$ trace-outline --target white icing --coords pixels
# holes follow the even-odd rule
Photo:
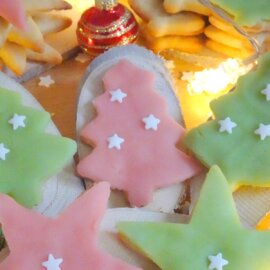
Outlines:
[[[229,262],[227,260],[223,259],[223,257],[222,253],[220,253],[215,256],[208,256],[209,261],[210,259],[210,264],[208,269],[211,270],[223,270],[223,266],[229,265],[228,264]]]
[[[123,98],[124,100],[127,96],[126,92],[125,94],[121,89],[117,89],[113,91],[110,91],[111,97],[110,101],[111,100],[113,102],[117,102],[121,103],[123,102]]]
[[[25,128],[25,126],[26,126],[24,121],[26,120],[26,116],[22,115],[14,114],[12,118],[10,119],[8,123],[12,125],[13,126],[13,130],[17,130],[19,128]]]
[[[124,143],[125,140],[117,135],[118,134],[115,134],[107,139],[109,144],[108,143],[108,148],[111,149],[115,148],[119,150],[121,150],[121,144]]]
[[[261,141],[262,140],[264,140],[268,137],[270,137],[270,125],[259,124],[261,125],[259,127],[256,131],[255,129],[255,134],[260,136]]]
[[[42,77],[42,76],[39,78],[40,80],[38,85],[40,86],[44,86],[44,87],[48,88],[55,83],[55,82],[49,74],[48,76]]]
[[[151,114],[147,117],[143,118],[143,120],[142,120],[145,124],[145,129],[147,130],[151,129],[157,131],[158,127],[158,126],[160,123],[161,122],[160,119],[156,118],[153,114]]]
[[[3,143],[0,143],[0,159],[2,160],[6,160],[6,156],[10,151],[8,148],[7,149]]]
[[[63,259],[61,258],[57,258],[59,259],[53,258],[55,257],[51,254],[50,253],[47,261],[42,263],[42,267],[43,266],[48,270],[61,270],[60,265],[61,263],[62,265]]]
[[[263,91],[262,89],[261,93],[266,96],[266,100],[269,101],[270,101],[270,84],[267,84],[267,86]]]
[[[220,127],[219,131],[222,132],[226,132],[230,134],[232,133],[233,128],[237,127],[237,124],[236,123],[232,121],[230,117],[227,117],[226,119],[218,121],[218,122],[220,126]]]

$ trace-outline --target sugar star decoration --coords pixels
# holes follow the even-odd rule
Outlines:
[[[57,258],[57,259],[51,254],[50,253],[47,261],[42,263],[42,267],[43,266],[48,270],[61,270],[60,266],[63,262],[63,259],[61,258]]]
[[[263,91],[262,89],[261,93],[266,96],[266,100],[269,101],[270,101],[270,84],[267,84],[267,86]]]
[[[223,266],[224,266],[228,265],[229,262],[227,260],[223,259],[223,257],[221,253],[219,253],[215,256],[208,256],[208,258],[210,261],[209,270],[223,270]]]
[[[26,116],[22,115],[14,114],[12,118],[9,121],[9,125],[10,123],[13,127],[13,130],[17,130],[19,128],[25,128],[26,126],[25,124]]]
[[[136,222],[122,222],[117,225],[119,231],[122,239],[143,254],[145,254],[163,270],[192,270],[196,269],[205,270],[211,269],[212,261],[209,262],[209,256],[221,253],[229,264],[223,269],[234,270],[244,269],[247,270],[263,270],[270,269],[269,251],[270,249],[270,231],[261,232],[254,230],[247,229],[242,227],[234,202],[231,191],[225,178],[221,171],[217,166],[213,166],[208,174],[197,204],[194,210],[189,224],[172,224],[166,223]]]
[[[0,143],[0,160],[6,160],[6,156],[10,151],[8,148],[7,149],[3,143]]]
[[[147,117],[143,118],[143,120],[142,120],[145,124],[145,129],[147,130],[151,129],[156,131],[158,130],[158,126],[160,123],[160,119],[156,118],[153,114],[151,114]]]
[[[117,100],[117,102],[122,103],[123,102],[123,98],[124,100],[127,96],[128,95],[121,90],[122,89],[116,89],[118,90],[110,91],[111,96],[111,100],[112,102],[116,102]]]
[[[107,140],[109,144],[108,143],[108,148],[111,149],[115,148],[119,150],[121,150],[121,144],[124,143],[125,140],[117,135],[118,134],[114,134],[114,135],[108,138]]]
[[[84,53],[79,53],[75,59],[76,61],[81,63],[85,63],[89,61],[90,61],[91,57]]]
[[[96,185],[91,189],[87,191],[80,197],[67,209],[58,217],[54,218],[48,218],[32,210],[24,208],[18,204],[11,198],[6,195],[0,195],[0,222],[8,245],[10,250],[10,254],[0,265],[0,269],[5,270],[12,270],[16,269],[25,270],[44,270],[43,262],[46,263],[45,267],[50,266],[55,268],[47,268],[47,270],[56,270],[59,266],[59,258],[63,259],[61,266],[61,270],[87,270],[91,269],[98,270],[140,270],[106,253],[100,249],[97,243],[100,223],[105,213],[110,192],[110,187],[108,183],[103,182]],[[56,258],[54,262],[52,257],[48,260],[48,254],[52,254]]]
[[[43,77],[41,75],[40,80],[38,85],[41,86],[48,88],[52,85],[56,83],[55,82],[50,75]]]
[[[270,137],[270,125],[268,125],[260,124],[258,129],[256,131],[255,129],[255,134],[260,136],[261,141],[262,140],[264,140],[268,137]]]
[[[232,121],[230,117],[227,117],[226,119],[218,121],[218,122],[220,126],[220,127],[219,131],[222,132],[226,132],[230,134],[232,133],[233,128],[237,127],[237,124]]]

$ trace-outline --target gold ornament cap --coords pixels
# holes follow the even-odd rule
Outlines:
[[[95,5],[98,9],[105,10],[110,10],[116,6],[118,5],[118,1],[116,0],[95,0]]]

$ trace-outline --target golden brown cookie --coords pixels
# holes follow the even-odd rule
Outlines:
[[[61,16],[61,15],[56,14],[52,14],[36,13],[32,15],[32,17],[34,21],[38,26],[38,27],[43,35],[45,36],[49,34],[58,32],[63,30],[67,28],[71,25],[72,21],[70,18]]]
[[[206,36],[207,37],[212,40],[224,45],[227,46],[241,50],[241,49],[246,48],[252,50],[253,47],[252,46],[248,39],[244,38],[246,37],[232,35],[217,28],[212,25],[211,25],[207,27],[206,28],[204,32]]]
[[[182,36],[170,36],[155,38],[149,35],[146,39],[147,44],[149,48],[153,50],[155,53],[159,53],[166,50],[171,49],[189,53],[197,53],[201,51],[203,49],[204,45],[203,37],[201,36],[194,36],[190,37]]]
[[[129,0],[130,5],[134,10],[144,21],[148,22],[147,26],[149,33],[155,37],[159,37],[172,35],[191,36],[197,35],[203,32],[205,25],[205,21],[203,17],[197,14],[190,12],[182,12],[178,14],[168,14],[164,9],[163,4],[163,0]]]
[[[26,65],[26,52],[24,48],[16,44],[10,42],[6,42],[3,47],[0,48],[0,57],[3,61],[7,67],[8,67],[17,75],[22,75],[25,69]]]
[[[183,11],[191,11],[200,14],[208,16],[212,13],[211,10],[206,7],[199,2],[199,0],[164,0],[164,6],[165,10],[169,13],[177,13]]]
[[[206,47],[225,56],[231,57],[234,58],[239,58],[244,59],[252,55],[253,51],[245,48],[241,49],[237,49],[232,47],[227,46],[218,42],[211,40],[207,40],[206,43]]]
[[[45,46],[44,51],[40,53],[27,49],[26,52],[27,59],[34,61],[44,62],[55,65],[58,64],[60,64],[62,61],[62,57],[60,53],[48,44],[45,44]]]
[[[42,52],[44,48],[45,44],[43,36],[41,32],[36,24],[31,17],[27,17],[27,31],[24,32],[19,29],[15,27],[12,27],[8,35],[8,41],[15,43],[22,46],[22,47],[31,49],[38,52]]]

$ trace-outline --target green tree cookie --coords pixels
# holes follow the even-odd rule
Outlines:
[[[269,0],[214,0],[210,0],[212,3],[220,7],[230,14],[234,16],[235,17],[235,21],[240,25],[245,26],[251,26],[251,27],[259,23],[263,20],[270,20],[270,4]]]
[[[240,78],[237,84],[235,91],[219,98],[211,103],[211,108],[215,119],[195,128],[188,133],[185,138],[185,143],[188,148],[191,149],[198,159],[202,161],[208,168],[215,164],[219,166],[226,177],[233,191],[242,185],[270,187],[270,84],[270,52],[260,59],[259,64],[256,70]]]
[[[240,222],[234,203],[233,198],[225,178],[218,167],[214,166],[207,176],[206,181],[202,189],[199,200],[196,206],[189,224],[149,223],[127,222],[123,222],[118,225],[119,232],[123,239],[148,257],[154,262],[163,270],[237,270],[241,269],[250,270],[270,270],[269,252],[270,248],[270,231],[260,232],[243,228]]]
[[[31,207],[39,203],[42,197],[42,186],[43,182],[56,173],[71,160],[76,150],[76,144],[72,140],[58,136],[46,134],[44,131],[50,120],[50,116],[47,112],[34,110],[21,104],[21,98],[19,94],[4,89],[0,89],[0,192],[8,194],[17,200],[21,204],[27,207]]]

